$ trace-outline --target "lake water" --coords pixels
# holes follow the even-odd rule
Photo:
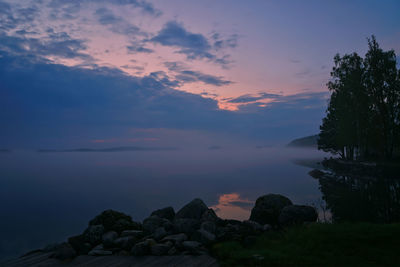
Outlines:
[[[261,148],[213,148],[164,151],[100,152],[83,152],[41,153],[33,151],[13,151],[9,153],[0,153],[0,258],[12,257],[50,243],[61,242],[69,236],[82,232],[86,227],[89,220],[105,209],[115,209],[131,215],[133,219],[141,221],[150,214],[153,210],[167,206],[172,206],[177,210],[196,197],[203,199],[207,205],[215,209],[219,217],[243,220],[248,218],[256,197],[269,193],[278,193],[287,196],[296,204],[316,204],[321,202],[321,194],[318,181],[308,175],[312,164],[323,159],[324,153],[311,149],[292,149],[279,147]]]

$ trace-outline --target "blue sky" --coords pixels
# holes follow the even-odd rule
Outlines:
[[[382,47],[400,52],[400,3],[396,1],[250,1],[168,1],[114,0],[110,1],[78,0],[4,1],[0,2],[0,121],[2,128],[0,147],[12,148],[135,145],[158,146],[179,144],[184,139],[186,146],[196,142],[211,146],[221,143],[233,144],[249,142],[257,145],[275,142],[283,143],[293,138],[316,133],[324,113],[328,96],[326,86],[335,53],[350,53],[354,51],[364,54],[367,48],[366,38],[375,33]]]

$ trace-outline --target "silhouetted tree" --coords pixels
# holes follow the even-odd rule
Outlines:
[[[342,158],[350,160],[357,158],[369,158],[373,156],[391,158],[395,149],[400,145],[400,73],[396,66],[396,56],[393,50],[385,52],[379,46],[374,36],[368,40],[369,49],[364,59],[355,53],[341,57],[338,53],[334,58],[334,66],[331,73],[332,80],[326,85],[331,92],[331,96],[325,117],[320,128],[318,147],[322,150],[339,154]]]

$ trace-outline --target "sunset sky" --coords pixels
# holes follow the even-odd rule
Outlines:
[[[108,0],[57,0],[23,1],[0,1],[0,122],[4,130],[1,134],[0,147],[10,148],[101,145],[114,143],[120,145],[133,144],[160,146],[176,145],[176,140],[190,144],[194,140],[209,140],[210,136],[226,142],[237,142],[236,138],[252,140],[259,145],[270,143],[266,140],[288,141],[292,138],[317,133],[329,97],[326,87],[335,54],[357,52],[364,56],[367,48],[366,38],[374,34],[384,49],[393,49],[400,54],[400,1],[253,1],[211,0],[196,1],[178,0]],[[215,145],[213,140],[203,144]]]

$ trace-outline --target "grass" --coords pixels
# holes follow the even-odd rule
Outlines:
[[[299,266],[347,266],[351,267],[388,266],[400,266],[400,224],[343,223],[333,224],[316,224],[294,227],[278,232],[267,233],[258,237],[253,245],[245,248],[238,242],[226,242],[215,244],[212,249],[213,254],[219,261],[222,266]]]

